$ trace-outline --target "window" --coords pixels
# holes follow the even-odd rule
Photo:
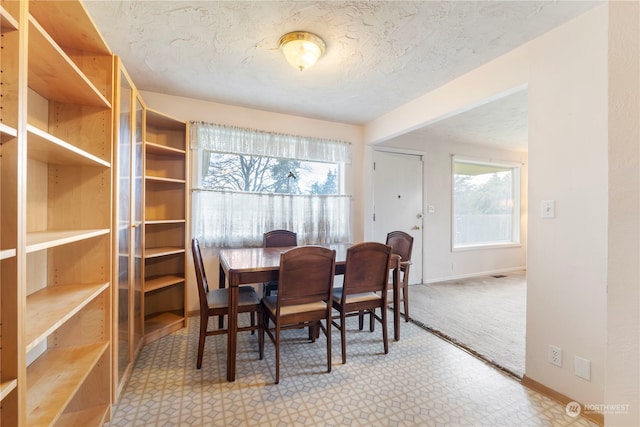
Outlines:
[[[453,157],[453,232],[452,241],[454,249],[478,247],[510,245],[519,244],[520,240],[520,166],[518,165],[471,160]]]
[[[320,244],[350,241],[350,197],[344,194],[344,165],[350,161],[350,145],[345,142],[316,139],[208,124],[196,123],[191,126],[191,141],[195,174],[192,211],[193,235],[198,237],[205,246],[224,247],[261,246],[263,232],[274,229],[287,229],[297,232],[299,244]]]
[[[332,195],[341,194],[339,164],[248,155],[216,153],[208,152],[209,163],[202,179],[202,188],[218,191],[233,191],[286,194],[321,195]]]

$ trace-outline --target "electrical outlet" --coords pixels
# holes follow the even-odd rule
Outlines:
[[[548,362],[559,367],[562,367],[562,349],[558,347],[553,345],[549,345],[548,348]]]

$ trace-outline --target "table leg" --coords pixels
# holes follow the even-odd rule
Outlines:
[[[400,288],[400,260],[398,260],[396,266],[393,271],[393,300],[394,322],[394,340],[397,341],[400,339],[400,294],[399,296]]]
[[[238,290],[238,285],[234,277],[229,277],[228,284],[229,288],[228,297],[228,305],[227,348],[227,381],[235,381],[237,336]],[[224,288],[226,278],[226,274],[221,264],[219,270],[219,287]],[[223,328],[223,316],[219,316],[219,327]]]
[[[230,279],[228,296],[229,294],[228,308],[229,312],[228,316],[227,347],[227,380],[231,382],[235,381],[236,373],[236,358],[237,336],[238,293],[238,284],[232,284]]]

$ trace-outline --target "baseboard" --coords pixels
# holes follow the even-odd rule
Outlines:
[[[566,405],[571,402],[575,402],[575,400],[544,385],[530,378],[525,375],[522,379],[521,383],[528,388],[533,390],[564,405]],[[601,426],[604,426],[604,415],[590,412],[591,411],[585,411],[585,405],[578,402],[581,407],[581,416]]]
[[[425,284],[435,283],[444,281],[465,279],[470,278],[500,274],[508,273],[510,272],[526,270],[526,266],[522,266],[520,267],[514,267],[510,268],[493,270],[489,271],[481,272],[477,272],[460,275],[437,278],[430,279],[423,282]]]

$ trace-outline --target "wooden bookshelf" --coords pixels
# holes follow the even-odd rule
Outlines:
[[[145,342],[148,343],[180,328],[186,326],[186,289],[185,274],[186,262],[187,188],[188,164],[187,153],[187,124],[148,108],[145,111],[144,152],[145,156],[144,191],[144,275],[145,279],[144,296]]]
[[[0,190],[1,194],[0,281],[0,426],[100,426],[110,418],[111,390],[112,186],[113,96],[114,58],[80,1],[4,1],[0,3],[2,114],[0,118]]]

